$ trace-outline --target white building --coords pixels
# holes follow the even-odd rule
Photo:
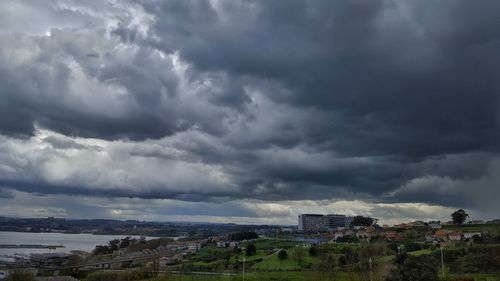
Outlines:
[[[450,232],[449,234],[448,232],[448,237],[450,241],[460,241],[461,239],[461,234],[458,232]]]
[[[200,250],[201,248],[201,244],[199,243],[192,243],[188,245],[188,251],[192,252],[196,252]]]
[[[217,247],[219,248],[223,248],[227,247],[227,242],[225,241],[218,241],[216,244]]]
[[[481,236],[481,233],[479,232],[464,232],[463,234],[463,238],[466,239],[470,239],[475,235]]]

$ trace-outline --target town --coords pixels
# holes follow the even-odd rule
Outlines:
[[[249,226],[244,230],[236,232],[232,231],[219,235],[211,235],[198,239],[189,236],[177,238],[157,238],[148,240],[144,237],[136,238],[127,237],[110,241],[105,245],[98,245],[92,252],[72,251],[68,254],[56,253],[35,254],[2,264],[4,272],[16,272],[20,269],[34,276],[39,280],[45,280],[43,276],[56,275],[91,281],[110,280],[142,280],[150,278],[157,280],[183,280],[188,276],[194,280],[261,280],[263,276],[277,280],[362,280],[369,275],[374,280],[383,280],[404,270],[404,263],[398,265],[398,259],[416,260],[420,262],[424,259],[435,261],[431,267],[436,269],[435,275],[441,279],[459,276],[496,278],[500,264],[500,220],[483,221],[477,220],[466,221],[467,215],[463,209],[452,214],[453,220],[445,222],[437,221],[412,221],[391,226],[378,224],[378,219],[362,216],[348,216],[340,214],[300,214],[297,226]],[[482,260],[480,265],[474,257]]]

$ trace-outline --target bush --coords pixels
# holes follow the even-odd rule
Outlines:
[[[86,281],[129,281],[140,280],[149,278],[153,277],[151,273],[145,270],[131,270],[133,271],[117,272],[96,272],[91,274],[87,276]]]
[[[317,250],[315,246],[311,246],[308,251],[310,256],[316,256],[317,254]]]
[[[279,251],[278,256],[279,259],[282,260],[286,259],[288,256],[288,255],[287,251],[282,249],[282,250]]]
[[[438,281],[438,269],[436,265],[437,261],[433,259],[428,256],[407,256],[404,260],[402,264],[397,265],[395,269],[393,269],[387,277],[385,281],[406,281],[410,280],[415,281]]]
[[[32,274],[28,272],[26,272],[19,270],[18,270],[11,272],[8,276],[7,281],[33,281],[35,280]]]
[[[411,252],[421,250],[422,248],[420,244],[419,243],[411,242],[406,242],[408,243],[404,243],[404,248],[407,252]]]

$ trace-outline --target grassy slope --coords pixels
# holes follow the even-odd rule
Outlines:
[[[283,280],[290,281],[307,281],[332,280],[327,278],[331,273],[305,272],[262,272],[256,273],[250,272],[245,275],[245,281],[279,281]],[[242,275],[240,274],[236,276],[211,276],[189,275],[172,275],[168,277],[159,277],[154,279],[150,279],[150,281],[242,281]],[[350,273],[340,272],[335,275],[336,276],[335,281],[347,281]]]
[[[414,256],[426,255],[430,255],[432,252],[432,250],[428,249],[423,249],[421,250],[410,252],[407,254]]]
[[[288,249],[288,256],[286,259],[282,260],[279,259],[277,254],[274,254],[263,260],[263,261],[256,264],[251,268],[254,270],[264,270],[268,271],[277,270],[300,270],[301,268],[298,263],[297,259],[295,255],[295,249]],[[304,254],[303,260],[303,264],[316,264],[320,263],[321,259],[320,257],[310,257],[306,250]]]

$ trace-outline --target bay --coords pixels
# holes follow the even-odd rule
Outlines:
[[[121,239],[127,237],[127,235],[104,235],[82,234],[52,233],[38,233],[16,232],[0,232],[0,244],[11,244],[22,245],[32,244],[39,245],[61,245],[65,248],[50,249],[24,248],[0,248],[0,259],[5,260],[11,260],[15,257],[26,257],[34,253],[69,253],[75,250],[90,252],[94,249],[96,245],[106,245],[110,240],[117,239]],[[145,237],[147,240],[156,238],[155,237]],[[133,238],[138,238],[141,236],[130,236]]]

